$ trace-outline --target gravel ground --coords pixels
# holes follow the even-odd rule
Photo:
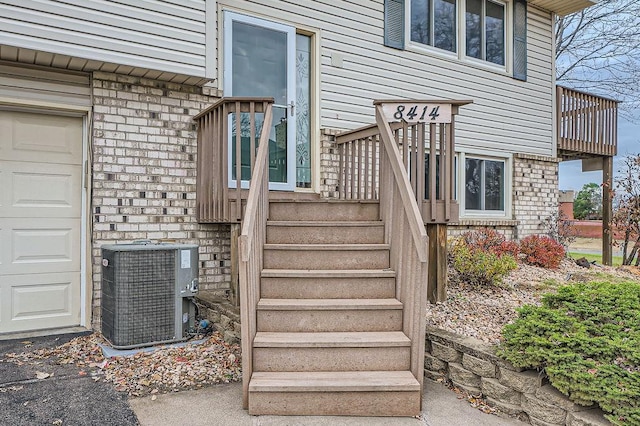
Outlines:
[[[469,337],[473,337],[490,344],[498,344],[501,340],[500,332],[503,326],[512,322],[517,316],[515,309],[525,304],[539,304],[542,294],[552,291],[560,285],[578,281],[587,281],[603,274],[640,281],[638,272],[632,268],[626,269],[601,266],[594,266],[589,269],[578,266],[572,260],[564,260],[557,270],[551,270],[522,264],[505,279],[502,286],[476,286],[457,280],[455,272],[450,270],[447,298],[445,302],[427,306],[427,321],[428,325]]]

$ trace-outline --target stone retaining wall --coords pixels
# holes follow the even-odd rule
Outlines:
[[[475,395],[481,394],[489,405],[497,408],[503,413],[521,418],[536,426],[566,425],[571,426],[602,426],[611,424],[604,417],[602,411],[594,406],[588,407],[576,405],[550,385],[541,373],[515,367],[495,355],[493,347],[472,338],[467,338],[438,329],[428,327],[426,335],[425,377],[433,379],[445,377],[457,387]]]
[[[201,291],[196,298],[196,303],[198,307],[198,312],[201,319],[205,318],[211,322],[214,328],[222,334],[226,343],[233,344],[239,344],[241,340],[241,330],[239,308],[233,305],[227,300],[216,296],[213,292]]]

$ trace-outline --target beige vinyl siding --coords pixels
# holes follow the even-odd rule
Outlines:
[[[55,53],[72,57],[201,77],[205,77],[206,35],[205,0],[160,1],[156,0],[0,0],[0,38],[2,44],[37,51]],[[69,64],[51,64],[65,67]]]
[[[89,73],[59,72],[49,69],[37,67],[25,67],[8,63],[0,63],[0,98],[12,100],[14,99],[38,102],[59,103],[87,107],[91,106],[90,81]]]
[[[553,128],[552,25],[551,14],[530,6],[528,17],[528,78],[526,82],[516,80],[503,72],[488,70],[482,66],[437,54],[424,52],[409,46],[403,52],[383,46],[383,0],[359,0],[335,2],[327,0],[276,1],[256,0],[241,2],[219,0],[219,10],[228,8],[243,13],[290,24],[300,28],[319,29],[321,41],[320,64],[320,89],[321,127],[344,129],[374,123],[372,99],[389,98],[414,98],[472,99],[474,104],[463,108],[458,120],[457,142],[460,149],[480,147],[489,150],[553,156]],[[332,66],[331,55],[342,56],[343,68]],[[222,19],[218,16],[218,26]]]

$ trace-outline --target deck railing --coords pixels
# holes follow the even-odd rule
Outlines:
[[[257,155],[252,161],[253,165],[250,188],[240,236],[238,237],[239,253],[240,299],[241,303],[243,386],[243,402],[246,409],[248,403],[248,386],[252,371],[252,348],[257,329],[255,314],[260,296],[260,279],[263,266],[263,247],[266,241],[266,228],[269,206],[269,136],[272,118],[272,104],[265,104],[264,123],[259,142]]]
[[[459,217],[459,208],[455,196],[454,115],[451,123],[418,123],[396,122],[388,124],[393,138],[400,152],[402,166],[408,176],[412,193],[416,200],[425,224],[444,224],[457,222]],[[377,124],[342,133],[336,137],[339,158],[338,195],[341,199],[379,199],[381,130]]]
[[[230,142],[235,145],[235,161],[232,167],[237,180],[242,176],[243,164],[250,164],[250,170],[255,170],[256,134],[260,131],[259,127],[270,129],[272,124],[266,122],[266,117],[260,120],[259,114],[265,115],[268,108],[274,102],[272,98],[224,98],[194,117],[198,125],[197,187],[196,192],[196,212],[198,223],[218,223],[239,222],[242,217],[242,203],[240,190],[229,191],[229,157],[230,129],[234,140]],[[248,152],[249,158],[242,158],[242,150],[243,139],[250,144]]]
[[[567,159],[594,156],[615,156],[617,152],[617,121],[618,101],[612,100],[560,86],[557,86],[557,120],[558,156]]]

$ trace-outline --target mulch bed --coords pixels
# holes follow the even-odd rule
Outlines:
[[[200,388],[208,385],[233,382],[241,380],[241,355],[239,346],[225,343],[220,333],[216,332],[206,338],[205,342],[198,344],[188,344],[182,347],[164,347],[152,352],[140,352],[131,356],[122,356],[105,359],[99,345],[107,342],[97,333],[79,337],[57,347],[41,349],[30,351],[31,341],[23,341],[25,351],[18,353],[7,353],[3,362],[11,362],[19,365],[28,364],[38,365],[45,359],[54,359],[54,363],[64,365],[74,365],[79,369],[78,374],[82,376],[90,375],[93,380],[113,383],[117,391],[125,392],[130,396],[137,396]]]

